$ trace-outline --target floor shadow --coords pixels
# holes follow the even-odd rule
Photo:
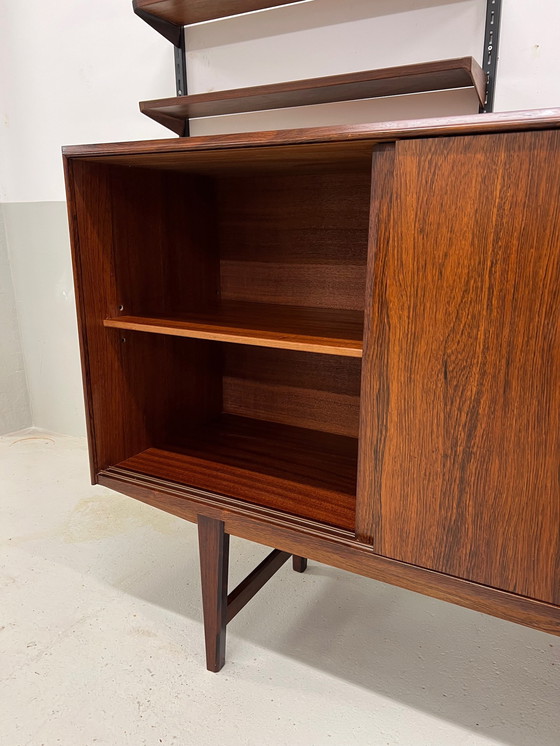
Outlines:
[[[514,746],[557,746],[560,723],[559,643],[555,637],[312,562],[304,575],[294,573],[288,563],[231,623],[228,634],[228,658],[233,661],[248,642],[447,721]],[[199,622],[202,645],[202,621],[196,527],[155,510],[116,496],[108,502],[112,520],[92,521],[92,511],[81,511],[69,528],[47,542],[27,537],[26,548],[150,603]],[[120,505],[125,512],[132,502],[135,521],[127,526],[126,537],[105,542],[94,563],[79,544],[101,526],[118,526]],[[265,555],[268,549],[233,537],[229,588],[234,587]]]
[[[247,641],[418,709],[514,746],[528,746],[527,733],[534,733],[534,746],[557,746],[559,740],[551,735],[551,721],[560,727],[559,698],[560,647],[555,637],[312,562],[305,575],[298,575],[287,564],[235,619],[228,629],[229,658]],[[122,590],[193,619],[201,620],[198,554],[194,526],[187,527],[179,555],[176,548],[156,565],[137,557],[135,572],[120,584]],[[233,538],[230,589],[265,555],[267,549]]]

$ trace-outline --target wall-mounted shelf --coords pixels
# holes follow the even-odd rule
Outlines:
[[[284,108],[467,87],[473,86],[479,98],[481,112],[491,112],[493,107],[502,0],[487,0],[487,8],[482,67],[469,57],[311,79],[216,92],[188,95],[187,84],[187,56],[184,26],[225,17],[297,3],[301,0],[133,0],[134,12],[175,46],[175,69],[177,97],[141,102],[139,107],[143,113],[181,136],[189,136],[189,119],[279,108]]]
[[[137,14],[150,15],[153,19],[169,23],[179,27],[216,19],[299,2],[302,0],[190,0],[186,2],[182,0],[134,0],[133,5],[134,10]]]
[[[484,71],[472,57],[452,59],[331,76],[198,94],[141,102],[139,107],[143,113],[180,135],[184,132],[190,118],[214,116],[253,111],[310,105],[467,87],[474,87],[481,105],[485,104],[486,78]]]

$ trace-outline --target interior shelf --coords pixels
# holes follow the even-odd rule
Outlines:
[[[155,333],[183,337],[282,349],[305,351],[350,357],[362,357],[363,315],[361,311],[288,306],[230,301],[224,301],[216,311],[204,313],[197,312],[175,317],[163,316],[137,316],[125,315],[107,319],[103,322],[106,327]]]
[[[356,438],[229,415],[222,415],[218,421],[202,426],[176,444],[150,448],[117,464],[118,468],[202,489],[350,530],[354,527],[358,443]]]
[[[191,118],[214,116],[254,111],[328,103],[457,88],[474,87],[480,102],[485,103],[486,78],[483,70],[472,57],[459,58],[317,78],[175,97],[142,102],[139,107],[143,113],[179,134],[183,133],[185,121]]]
[[[161,20],[178,26],[182,26],[249,12],[296,3],[302,0],[134,0],[133,5],[135,12],[141,11]]]

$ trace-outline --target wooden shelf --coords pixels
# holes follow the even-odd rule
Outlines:
[[[140,103],[140,110],[146,115],[178,133],[182,133],[185,121],[191,118],[214,116],[237,113],[371,98],[474,86],[481,104],[484,102],[486,81],[484,72],[472,57],[459,58],[310,79],[154,100]]]
[[[256,346],[313,352],[351,357],[362,357],[363,315],[361,311],[341,310],[224,301],[216,311],[207,313],[193,313],[183,316],[121,316],[107,319],[103,322],[106,327]]]
[[[118,468],[235,498],[346,529],[354,527],[358,439],[224,414],[218,421],[198,429],[178,444],[148,449],[117,464]]]
[[[183,26],[264,9],[297,3],[302,0],[134,0],[133,5],[135,12],[141,11],[149,14],[155,18],[179,26]]]

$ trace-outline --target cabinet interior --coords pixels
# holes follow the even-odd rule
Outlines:
[[[83,305],[91,307],[90,384],[94,410],[95,470],[117,467],[352,530],[355,514],[361,362],[370,205],[372,145],[365,143],[270,148],[84,159],[73,163],[78,219],[90,226],[89,236],[99,247],[82,258]],[[111,359],[113,382],[104,380],[99,356]]]

